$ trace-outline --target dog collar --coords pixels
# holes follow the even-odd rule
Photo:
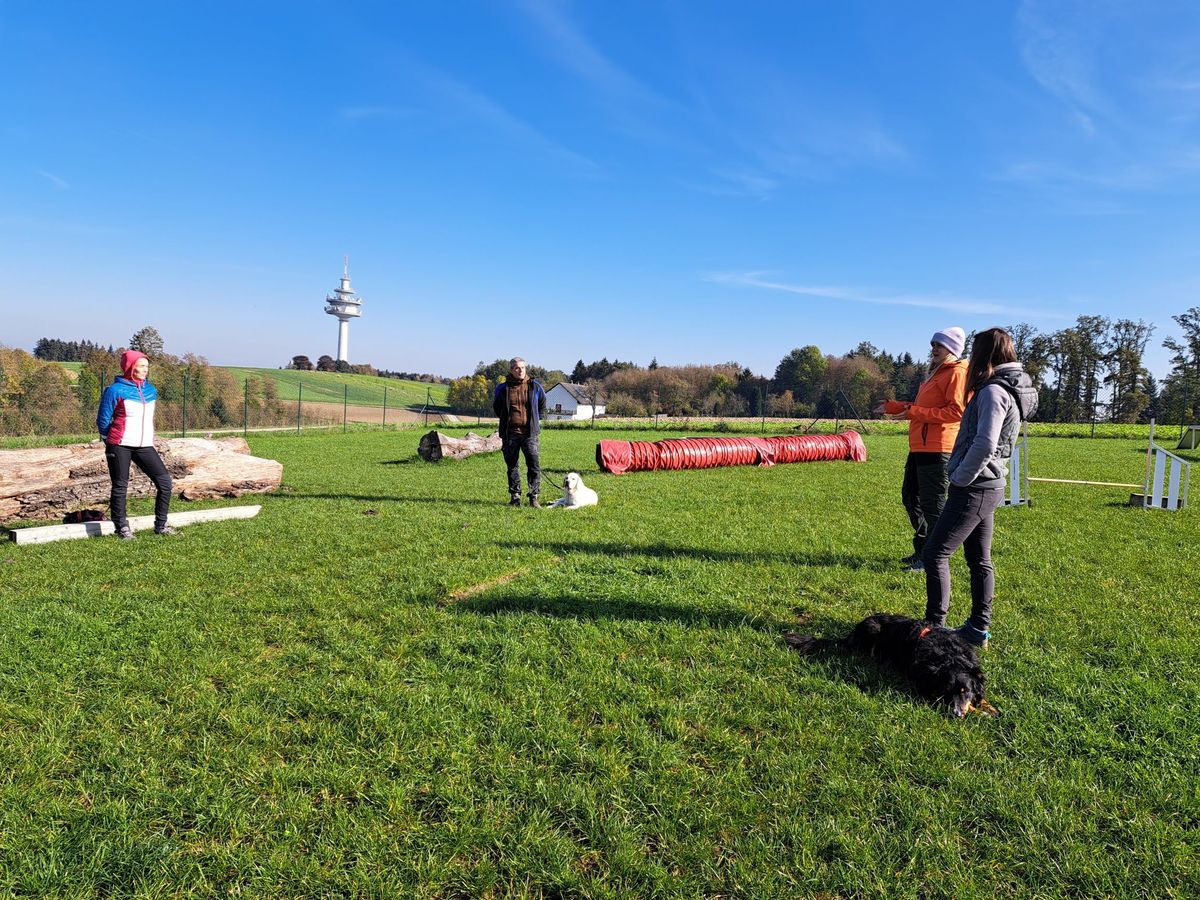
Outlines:
[[[917,637],[918,641],[923,638],[932,631],[932,627],[927,625],[922,628]]]

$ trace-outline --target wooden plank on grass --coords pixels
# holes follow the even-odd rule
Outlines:
[[[15,529],[9,531],[9,539],[18,544],[33,544],[114,534],[116,526],[110,521],[66,524]],[[168,522],[173,527],[181,527],[196,523],[232,519],[246,519],[256,516],[261,509],[261,505],[250,505],[200,510],[169,513]],[[130,526],[134,532],[152,530],[154,525],[154,515],[129,518]]]

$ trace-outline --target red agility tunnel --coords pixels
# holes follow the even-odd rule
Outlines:
[[[596,460],[602,471],[618,475],[627,472],[708,468],[738,465],[770,466],[779,463],[822,461],[865,461],[868,453],[858,432],[849,431],[834,435],[793,435],[762,438],[750,436],[668,439],[653,442],[602,440],[596,446]]]

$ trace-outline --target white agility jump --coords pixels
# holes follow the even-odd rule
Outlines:
[[[1055,478],[1031,477],[1029,473],[1029,451],[1027,430],[1023,429],[1022,436],[1015,446],[1010,462],[1004,502],[1008,506],[1031,506],[1033,502],[1029,490],[1029,482],[1035,482],[1135,489],[1141,488],[1142,494],[1132,494],[1129,502],[1131,506],[1141,506],[1148,509],[1165,509],[1175,511],[1186,507],[1190,484],[1190,463],[1155,442],[1155,424],[1152,419],[1143,484]]]
[[[1200,448],[1200,425],[1189,425],[1185,430],[1177,444],[1175,449],[1196,449]]]
[[[1022,433],[1020,438],[1016,443],[1009,461],[1007,482],[1004,495],[1004,505],[1009,506],[1031,505],[1029,491],[1028,452],[1028,437],[1027,426],[1022,422]]]
[[[1172,453],[1154,441],[1155,424],[1152,419],[1142,494],[1131,496],[1130,505],[1141,505],[1146,508],[1178,510],[1186,507],[1190,484],[1190,462]]]

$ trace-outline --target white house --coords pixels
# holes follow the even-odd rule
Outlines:
[[[547,420],[587,420],[593,418],[593,402],[583,385],[560,382],[547,391]],[[594,410],[595,416],[603,416],[606,408],[602,405],[597,405]]]

